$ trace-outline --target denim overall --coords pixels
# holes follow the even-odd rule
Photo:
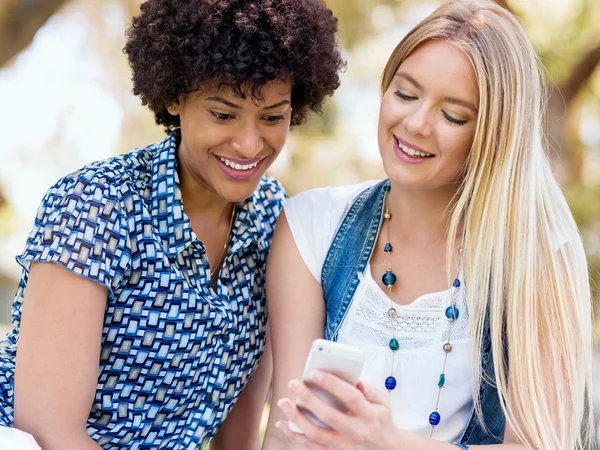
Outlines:
[[[328,252],[322,271],[322,283],[326,305],[326,323],[325,338],[336,342],[340,327],[350,308],[355,291],[371,257],[379,232],[383,215],[384,186],[389,182],[385,180],[364,190],[347,210]],[[479,397],[482,407],[484,428],[473,412],[461,438],[461,443],[471,445],[496,444],[502,443],[504,433],[505,419],[500,406],[496,388],[488,321],[486,320],[482,350],[482,373],[479,391]]]

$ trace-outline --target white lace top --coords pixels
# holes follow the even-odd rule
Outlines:
[[[394,320],[387,315],[392,301],[373,279],[368,264],[367,269],[354,295],[352,304],[340,328],[339,341],[361,348],[368,357],[361,379],[385,391],[384,380],[392,374],[398,381],[397,387],[389,393],[394,423],[400,428],[425,436],[430,435],[429,415],[434,411],[439,390],[437,386],[445,358],[443,346],[448,340],[448,331],[452,330],[451,340],[452,350],[448,356],[445,372],[445,385],[442,389],[438,411],[442,422],[434,429],[433,438],[446,441],[458,440],[468,423],[473,407],[470,376],[471,366],[467,307],[463,288],[423,295],[406,306],[393,304],[399,315]],[[317,281],[321,280],[321,270],[329,248],[345,209],[361,191],[374,182],[357,185],[316,189],[299,194],[288,201],[285,211],[294,239],[305,263]],[[460,313],[459,318],[450,326],[445,316],[445,309],[449,304],[451,291]],[[393,355],[388,345],[393,332],[401,347]]]

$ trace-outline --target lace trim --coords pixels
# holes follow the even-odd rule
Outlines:
[[[355,298],[341,331],[347,336],[358,338],[367,344],[380,345],[387,345],[393,331],[400,344],[400,349],[409,349],[424,348],[447,341],[450,328],[452,328],[451,340],[469,340],[468,314],[466,306],[466,298],[462,286],[445,291],[423,295],[409,305],[404,306],[394,305],[398,314],[396,318],[389,317],[390,300],[367,271],[355,294]],[[445,316],[445,309],[450,303],[450,294],[455,302],[460,313],[456,322],[450,327]]]

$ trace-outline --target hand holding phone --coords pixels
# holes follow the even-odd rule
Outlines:
[[[358,382],[363,368],[365,358],[363,353],[360,349],[348,345],[322,339],[317,339],[312,344],[306,362],[302,378],[306,385],[320,398],[324,401],[340,411],[344,412],[344,405],[338,398],[326,391],[313,384],[311,380],[312,373],[317,369],[331,373],[337,376],[343,380],[355,386]],[[311,411],[306,408],[296,399],[298,409],[310,420],[321,427],[330,428],[324,423],[319,420]],[[297,433],[304,433],[292,422],[288,420],[288,425],[291,430]]]

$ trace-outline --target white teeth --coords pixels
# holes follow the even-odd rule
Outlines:
[[[402,151],[412,156],[416,156],[425,158],[430,157],[433,155],[426,154],[406,146],[398,142],[398,144]]]
[[[234,162],[223,157],[219,157],[220,160],[226,165],[236,170],[244,171],[249,170],[254,168],[258,165],[258,161],[248,165],[242,165]]]

